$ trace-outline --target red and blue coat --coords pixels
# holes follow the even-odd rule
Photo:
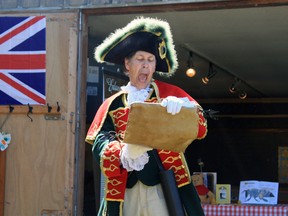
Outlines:
[[[129,108],[126,101],[127,96],[125,92],[121,91],[105,100],[98,110],[88,131],[86,138],[86,142],[93,144],[93,153],[94,157],[98,162],[105,177],[105,196],[104,205],[101,209],[102,213],[109,211],[116,211],[115,215],[122,215],[122,204],[124,200],[125,191],[126,187],[132,187],[136,179],[129,180],[130,173],[128,173],[126,169],[121,166],[120,157],[120,153],[123,146],[122,141],[124,137],[129,113]],[[192,205],[190,201],[186,201],[186,194],[190,191],[197,194],[191,182],[191,176],[183,153],[180,153],[159,149],[158,153],[165,169],[173,169],[180,194],[188,215],[190,207],[185,205]],[[196,101],[183,90],[176,86],[155,80],[151,84],[152,90],[146,102],[152,103],[159,102],[168,96],[186,97],[191,101]],[[145,184],[152,185],[160,183],[156,173],[155,178],[151,177],[151,170],[153,170],[155,160],[149,160],[147,167],[149,167],[149,178],[145,178],[145,169],[141,172],[133,171],[135,175],[131,175]],[[203,115],[202,109],[198,109],[199,120],[198,125],[198,139],[202,139],[206,136],[207,130],[206,120]],[[192,206],[190,211],[194,211]],[[115,209],[115,201],[117,204]],[[195,198],[198,203],[198,199],[194,197]],[[156,170],[155,172],[160,173]],[[109,201],[111,205],[109,206]]]

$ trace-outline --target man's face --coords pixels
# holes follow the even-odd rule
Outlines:
[[[147,87],[151,81],[152,79],[153,74],[155,71],[156,63],[156,59],[154,55],[150,53],[143,51],[137,51],[132,57],[128,59],[126,57],[125,62],[125,66],[129,74],[130,81],[131,85],[132,85],[139,89],[143,89]]]

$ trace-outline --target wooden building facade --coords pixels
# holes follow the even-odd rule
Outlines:
[[[47,215],[83,215],[85,157],[87,158],[84,141],[87,129],[86,120],[86,90],[88,43],[88,17],[92,14],[101,15],[125,13],[144,13],[148,11],[161,12],[176,10],[192,10],[234,7],[245,7],[255,5],[288,5],[288,0],[254,0],[249,1],[199,0],[182,1],[152,0],[0,0],[0,16],[46,16],[46,23],[47,27],[46,34],[46,89],[47,105],[41,106],[32,106],[32,111],[29,105],[15,106],[13,112],[10,112],[9,106],[0,106],[0,124],[4,123],[1,129],[12,136],[11,144],[6,151],[0,152],[0,162],[1,174],[0,185],[1,189],[0,200],[0,215],[6,216]]]

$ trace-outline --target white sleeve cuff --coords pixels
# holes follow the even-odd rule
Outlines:
[[[135,158],[135,154],[133,155],[134,157],[131,157],[131,155],[129,151],[129,146],[134,146],[130,144],[125,144],[122,150],[120,157],[121,162],[123,167],[128,171],[132,171],[134,170],[139,171],[143,169],[146,163],[147,164],[149,160],[149,157],[147,151],[148,148],[144,147],[145,148],[146,148],[145,152],[142,151],[142,153],[136,157]],[[140,147],[142,147],[141,145]]]

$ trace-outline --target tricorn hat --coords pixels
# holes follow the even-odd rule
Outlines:
[[[166,75],[170,76],[176,71],[178,64],[176,52],[174,47],[172,35],[169,24],[165,21],[159,19],[139,17],[131,21],[125,28],[118,29],[104,40],[95,50],[95,59],[99,62],[108,62],[123,65],[125,57],[127,57],[135,52],[140,51],[145,51],[154,54],[156,58],[156,71],[161,75]]]

